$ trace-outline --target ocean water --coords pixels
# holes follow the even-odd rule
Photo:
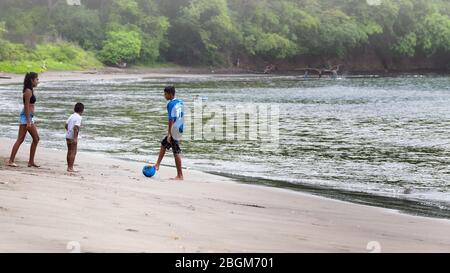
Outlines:
[[[178,90],[177,97],[184,100],[188,112],[201,100],[202,108],[221,109],[240,106],[272,107],[280,110],[275,114],[277,134],[276,145],[263,145],[261,139],[200,139],[186,138],[182,143],[184,163],[186,167],[227,176],[246,183],[261,184],[292,189],[353,202],[397,209],[414,214],[450,218],[450,77],[411,76],[387,78],[364,78],[304,81],[303,77],[287,76],[222,76],[147,78],[132,80],[44,82],[37,89],[36,120],[44,146],[65,149],[64,124],[77,101],[83,102],[86,106],[79,149],[108,154],[112,157],[130,160],[155,161],[159,150],[159,143],[165,134],[167,124],[166,103],[163,97],[163,87],[172,83]],[[14,138],[17,134],[17,120],[21,107],[21,85],[0,85],[0,136]],[[247,129],[264,121],[251,114],[245,116]],[[174,165],[169,153],[163,164]],[[209,118],[204,116],[201,123],[206,124]]]

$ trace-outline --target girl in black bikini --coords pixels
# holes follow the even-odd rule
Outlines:
[[[39,140],[39,136],[37,128],[33,121],[34,110],[35,110],[34,106],[36,102],[36,98],[34,94],[34,88],[38,85],[39,81],[38,74],[33,72],[31,72],[26,74],[24,81],[23,96],[24,109],[22,111],[20,115],[20,123],[18,137],[16,142],[13,147],[8,165],[12,167],[17,167],[14,161],[18,150],[25,139],[27,131],[31,135],[33,140],[31,145],[29,162],[28,163],[28,167],[34,167],[39,168],[39,166],[35,164],[34,159],[36,150]]]

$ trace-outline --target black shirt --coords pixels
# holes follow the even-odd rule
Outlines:
[[[36,98],[34,94],[34,92],[35,91],[31,90],[32,92],[32,96],[30,98],[30,104],[35,104],[36,102]],[[25,98],[23,98],[23,102],[25,105]]]

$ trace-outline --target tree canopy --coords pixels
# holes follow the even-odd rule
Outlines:
[[[444,0],[239,0],[81,0],[81,6],[72,6],[61,0],[1,0],[0,5],[0,56],[3,60],[13,57],[25,48],[29,50],[39,44],[64,40],[93,53],[106,64],[122,62],[149,64],[157,62],[171,62],[189,65],[229,65],[242,56],[267,60],[281,60],[301,56],[319,56],[345,58],[354,50],[363,48],[382,49],[386,55],[411,57],[421,55],[450,54],[450,1]]]

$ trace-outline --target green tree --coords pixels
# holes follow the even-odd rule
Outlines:
[[[419,41],[419,45],[422,50],[429,55],[432,55],[440,51],[446,52],[450,52],[450,17],[436,12],[435,13],[428,15],[420,25],[418,31]]]
[[[189,5],[185,7],[180,11],[180,15],[175,21],[170,33],[170,40],[172,48],[172,52],[175,56],[176,60],[187,63],[205,63],[214,64],[226,62],[226,55],[231,55],[230,47],[234,42],[238,40],[238,33],[233,23],[227,4],[227,0],[192,0]]]
[[[412,57],[415,56],[416,52],[417,44],[417,37],[415,33],[411,32],[400,39],[394,47],[392,48],[395,54],[406,56]]]
[[[105,36],[100,20],[100,18],[97,11],[88,9],[82,6],[66,6],[60,5],[54,12],[52,16],[52,21],[58,34],[66,40],[73,42],[77,42],[82,48],[90,50],[100,49]]]
[[[1,22],[0,20],[0,38],[2,38],[4,32],[5,33],[6,31],[6,27],[5,22]]]
[[[368,35],[363,27],[362,29],[356,20],[350,17],[340,10],[336,10],[334,11],[330,11],[322,14],[321,20],[317,34],[315,38],[309,47],[313,53],[322,55],[331,56],[345,57],[349,50],[359,47],[368,42]]]
[[[19,59],[32,56],[33,50],[37,45],[69,41],[101,56],[106,63],[111,64],[122,61],[145,63],[168,61],[190,65],[204,64],[229,65],[239,57],[255,63],[266,60],[271,61],[275,59],[288,61],[303,57],[324,60],[337,57],[344,60],[356,52],[367,52],[372,53],[387,64],[402,58],[410,58],[420,56],[447,56],[450,51],[450,0],[381,0],[379,5],[370,5],[364,0],[147,0],[97,0],[81,1],[82,6],[68,7],[63,0],[1,0],[0,5],[0,19],[6,23],[0,26],[0,31],[7,29],[2,35],[0,48],[2,58]],[[125,54],[116,46],[120,42],[134,54]],[[130,34],[128,38],[124,38],[126,33]],[[107,49],[113,49],[114,54]]]
[[[141,39],[141,44],[140,61],[144,63],[151,63],[156,62],[160,55],[160,51],[165,49],[168,44],[166,39],[167,31],[170,25],[168,18],[160,15],[159,9],[154,0],[113,0],[108,21],[108,29],[111,31],[123,30],[124,31],[130,31],[128,30],[139,32]]]
[[[309,14],[302,8],[300,3],[293,1],[264,1],[247,1],[233,4],[238,10],[239,21],[242,21],[243,42],[246,50],[252,55],[258,55],[267,58],[277,58],[282,59],[309,52],[307,45],[317,33],[320,21],[315,15]]]
[[[108,64],[115,65],[119,64],[122,62],[135,62],[139,57],[141,49],[141,38],[139,33],[134,31],[129,32],[123,31],[116,32],[109,32],[106,37],[108,37],[104,44],[103,48],[99,55],[103,62]]]
[[[3,38],[3,33],[7,32],[6,31],[6,29],[5,22],[1,22],[0,20],[0,61],[6,59],[7,51],[7,40],[6,42]]]

